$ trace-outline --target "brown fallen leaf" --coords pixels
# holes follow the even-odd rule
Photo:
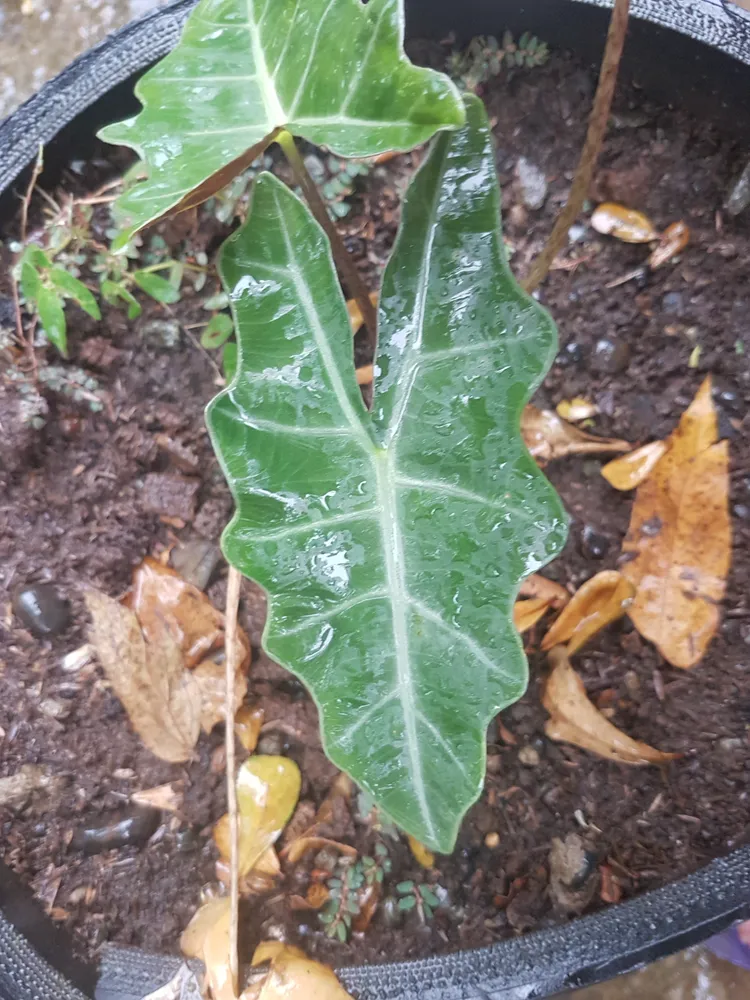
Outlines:
[[[677,667],[690,668],[699,662],[718,627],[720,603],[724,595],[731,558],[731,529],[728,505],[728,441],[718,442],[718,419],[711,397],[711,380],[709,375],[667,442],[667,451],[637,491],[623,552],[633,557],[621,570],[636,588],[635,599],[628,613],[640,634],[654,643],[668,662]]]
[[[123,704],[133,727],[144,743],[156,756],[171,762],[182,762],[189,759],[199,736],[201,709],[199,687],[191,673],[183,668],[183,656],[178,644],[168,631],[152,629],[151,639],[147,642],[134,612],[99,591],[89,590],[84,597],[92,620],[90,638],[105,673],[117,696]]]
[[[253,753],[256,748],[265,715],[264,710],[259,706],[248,706],[243,706],[236,712],[234,725],[235,733],[241,744],[248,753]]]
[[[225,664],[222,657],[222,662],[217,662],[212,659],[206,659],[192,671],[192,676],[199,688],[201,705],[201,727],[205,733],[210,733],[217,724],[225,720],[226,709],[225,702],[226,695]],[[236,671],[233,695],[233,711],[238,712],[247,691],[247,677],[243,671]]]
[[[540,464],[573,454],[593,454],[613,452],[628,452],[632,446],[624,441],[591,435],[566,422],[556,412],[549,410],[540,410],[528,403],[523,411],[521,421],[521,432],[525,443],[531,454]]]
[[[666,263],[687,247],[690,239],[690,230],[687,224],[681,220],[668,226],[661,235],[659,245],[650,255],[647,262],[650,268],[655,269]]]
[[[601,470],[602,476],[616,489],[623,491],[634,489],[642,483],[651,473],[667,449],[667,443],[663,441],[655,441],[647,444],[606,464]]]
[[[269,941],[258,946],[252,958],[252,966],[258,966],[270,961],[270,970],[261,987],[254,995],[259,1000],[353,1000],[343,988],[331,969],[307,957],[300,949],[275,941]],[[241,1000],[251,1000],[249,996],[243,993]]]
[[[350,777],[341,771],[333,782],[328,793],[313,817],[312,822],[303,827],[297,835],[289,838],[282,855],[294,863],[317,844],[320,847],[328,845],[337,849],[341,848],[342,853],[348,853],[347,847],[333,840],[327,840],[324,834],[331,831],[320,829],[332,826],[342,828],[350,818],[348,812],[348,803],[354,789],[354,785]],[[354,857],[358,853],[352,848]]]
[[[513,608],[513,618],[514,624],[519,634],[523,634],[534,626],[544,615],[551,607],[550,602],[543,598],[533,598],[529,599],[516,601]]]
[[[618,571],[602,571],[584,583],[574,595],[547,632],[541,644],[541,649],[546,650],[563,643],[567,643],[567,651],[570,656],[594,635],[607,625],[623,616],[632,603],[635,591],[633,585]]]
[[[248,758],[240,767],[237,776],[237,795],[239,811],[239,836],[238,867],[241,878],[249,873],[280,835],[293,812],[298,800],[301,784],[301,774],[295,762],[288,758],[265,755]],[[222,859],[227,862],[230,857],[229,819],[227,813],[215,824],[213,836]]]
[[[171,812],[179,812],[183,804],[183,792],[172,783],[168,783],[159,786],[132,793],[130,797],[131,801],[138,805],[149,808]]]
[[[570,594],[562,585],[538,574],[532,574],[523,580],[519,589],[519,595],[530,598],[538,598],[547,601],[552,609],[557,609],[565,606],[570,601]]]
[[[213,652],[224,647],[224,614],[214,607],[203,592],[185,580],[176,571],[147,556],[134,571],[131,590],[125,602],[136,615],[147,640],[168,630],[183,652],[186,667],[193,668]],[[243,669],[250,661],[250,645],[243,631],[238,628],[238,661]]]
[[[274,848],[270,847],[260,857],[250,871],[239,878],[239,895],[245,898],[273,891],[277,880],[281,874],[281,867],[279,858]],[[231,866],[228,860],[219,857],[215,865],[216,878],[226,886],[230,887],[231,875]]]
[[[663,753],[644,743],[631,739],[605,718],[587,697],[583,682],[571,665],[565,647],[556,645],[548,654],[553,668],[545,686],[543,705],[551,717],[545,726],[545,733],[550,739],[571,743],[605,758],[633,765],[661,764],[676,758],[679,754]]]
[[[206,985],[209,989],[212,1000],[235,1000],[237,994],[231,971],[230,956],[230,901],[227,897],[207,901],[195,913],[180,939],[181,950],[188,958],[196,958],[204,963]]]

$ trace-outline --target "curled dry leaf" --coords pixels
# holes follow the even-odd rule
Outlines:
[[[235,733],[241,744],[248,753],[254,753],[264,721],[264,710],[259,706],[248,706],[243,706],[236,712],[234,725]]]
[[[595,634],[607,625],[623,616],[632,603],[635,591],[633,585],[618,571],[602,571],[584,583],[575,594],[548,631],[541,644],[541,649],[546,650],[563,643],[568,643],[567,651],[570,656]]]
[[[606,464],[601,471],[603,477],[616,489],[623,491],[634,489],[642,483],[651,473],[668,448],[665,441],[654,441],[643,446]]]
[[[253,955],[252,966],[258,966],[268,962],[270,966],[269,972],[259,989],[248,995],[243,993],[241,1000],[308,1000],[351,1000],[351,996],[343,988],[331,969],[307,957],[300,949],[275,941],[260,944]]]
[[[184,796],[182,791],[175,787],[174,783],[168,783],[152,788],[135,792],[130,796],[130,800],[137,805],[149,808],[171,812],[177,812],[182,808]]]
[[[551,717],[545,727],[545,733],[550,739],[571,743],[605,758],[632,765],[663,764],[680,755],[661,752],[642,742],[633,740],[607,720],[587,697],[583,682],[571,665],[566,650],[563,646],[555,646],[548,654],[553,668],[545,687],[543,705]]]
[[[543,598],[533,598],[529,599],[516,601],[513,608],[513,616],[514,624],[519,634],[523,634],[534,626],[544,615],[549,610],[551,606],[550,602]]]
[[[230,901],[228,897],[210,900],[201,906],[194,915],[181,937],[180,946],[183,953],[189,958],[195,958],[203,962],[205,967],[205,981],[213,1000],[235,1000],[237,994],[231,973],[230,956],[230,922],[231,918]]]
[[[653,270],[666,263],[684,250],[690,239],[690,229],[684,221],[678,221],[668,226],[661,235],[659,245],[650,255],[648,259],[648,264]]]
[[[371,384],[374,378],[374,366],[371,364],[367,364],[356,369],[356,376],[357,384],[361,386]]]
[[[569,400],[561,400],[556,407],[556,411],[562,419],[575,423],[588,419],[596,415],[599,411],[595,404],[582,397],[574,397]]]
[[[531,454],[540,464],[572,454],[594,454],[612,452],[628,452],[632,446],[625,441],[600,437],[589,434],[566,422],[556,412],[549,410],[540,410],[529,403],[524,409],[521,421],[521,430],[524,441]]]
[[[253,867],[251,871],[239,878],[239,896],[246,897],[266,893],[273,890],[276,882],[281,873],[281,865],[277,854],[274,848],[270,847],[260,857]],[[229,861],[220,857],[215,864],[216,878],[226,886],[230,887],[231,875],[231,866]],[[222,836],[226,839],[227,831],[226,822]]]
[[[629,614],[638,631],[657,646],[664,657],[675,667],[690,668],[700,661],[719,623],[719,605],[724,595],[731,557],[731,529],[728,506],[728,441],[718,442],[718,420],[711,396],[711,378],[707,378],[666,443],[668,448],[649,476],[638,487],[623,551],[632,557],[621,570],[637,589]]]
[[[301,785],[301,776],[297,764],[289,758],[263,755],[249,758],[240,766],[237,776],[237,795],[239,811],[239,839],[238,866],[240,877],[247,875],[280,835],[296,806]],[[230,857],[229,821],[226,813],[214,827],[214,839],[223,860],[228,861]]]
[[[324,837],[314,836],[301,836],[285,847],[282,852],[282,857],[291,864],[295,864],[308,852],[314,850],[318,851],[325,847],[329,847],[349,857],[356,857],[358,852],[354,847]]]
[[[172,762],[188,761],[199,735],[201,710],[199,687],[191,673],[183,668],[183,652],[169,631],[152,628],[148,643],[133,611],[98,591],[90,590],[85,595],[86,604],[92,619],[90,637],[109,682],[125,708],[133,727],[148,748],[160,758]]]
[[[181,577],[178,573],[150,557],[146,557],[134,571],[131,591],[125,603],[130,607],[137,617],[147,641],[168,630],[183,652],[185,667],[193,668],[214,651],[224,647],[224,615],[212,605],[204,593]],[[250,645],[243,631],[238,628],[238,662],[243,669],[250,661]]]
[[[605,235],[610,235],[624,242],[631,243],[646,243],[659,239],[659,233],[650,218],[640,211],[629,209],[619,203],[607,202],[599,205],[592,215],[590,220],[592,227],[598,232]]]
[[[435,855],[423,844],[410,835],[407,838],[412,855],[423,868],[429,869],[433,867],[435,862]]]
[[[519,590],[519,595],[530,598],[537,598],[545,600],[552,608],[557,609],[565,606],[570,601],[570,594],[562,585],[538,574],[532,574],[522,581]]]

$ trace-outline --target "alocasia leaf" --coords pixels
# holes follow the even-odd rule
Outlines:
[[[134,148],[145,162],[147,179],[126,191],[117,202],[118,216],[128,228],[113,244],[122,248],[137,230],[177,206],[184,208],[204,200],[248,166],[282,127],[346,158],[370,156],[394,149],[407,150],[429,139],[439,129],[460,125],[464,117],[458,93],[445,75],[412,65],[403,53],[403,0],[285,0],[202,0],[189,18],[177,48],[139,80],[135,90],[144,107],[138,116],[103,129],[102,138]]]
[[[302,203],[270,174],[259,177],[247,224],[225,243],[220,270],[232,304],[241,352],[237,375],[208,408],[209,429],[238,506],[222,540],[227,559],[268,591],[270,610],[263,641],[268,653],[304,680],[320,709],[324,747],[333,761],[360,783],[401,827],[432,849],[451,851],[462,816],[483,787],[486,727],[495,712],[519,698],[527,683],[527,665],[511,615],[520,580],[557,554],[566,536],[566,519],[559,499],[526,450],[519,432],[520,411],[554,356],[556,337],[551,318],[514,282],[505,260],[491,135],[481,101],[467,97],[468,126],[439,136],[406,197],[401,231],[382,285],[375,402],[371,415],[364,407],[354,376],[350,325],[325,237]]]

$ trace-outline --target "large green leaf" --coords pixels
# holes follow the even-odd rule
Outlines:
[[[551,318],[514,282],[504,258],[491,136],[481,101],[467,97],[468,126],[440,136],[407,195],[400,235],[385,275],[380,308],[380,350],[374,411],[366,412],[354,377],[349,321],[324,235],[301,202],[268,173],[258,179],[248,223],[225,243],[220,269],[233,306],[241,360],[233,383],[209,405],[208,426],[238,507],[222,541],[228,560],[267,589],[271,609],[263,641],[268,653],[304,680],[320,708],[324,745],[331,759],[361,784],[399,825],[425,843],[444,852],[452,849],[461,817],[480,792],[484,775],[486,727],[491,716],[523,694],[527,680],[526,660],[511,617],[520,580],[556,554],[564,542],[566,520],[559,499],[528,454],[519,435],[520,411],[553,357],[556,337]]]
[[[100,135],[108,141],[129,145],[145,160],[148,178],[121,195],[116,208],[127,229],[115,243],[122,247],[135,231],[175,207],[195,204],[226,183],[253,160],[281,127],[347,157],[371,156],[392,149],[409,149],[429,139],[438,129],[460,125],[464,117],[458,93],[445,75],[411,65],[403,52],[403,0],[371,0],[366,6],[359,0],[202,0],[189,18],[177,48],[137,82],[136,94],[144,106],[137,117],[105,128]],[[190,195],[216,174],[220,177],[196,198]]]

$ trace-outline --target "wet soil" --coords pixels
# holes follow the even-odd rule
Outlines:
[[[455,853],[424,873],[401,840],[375,832],[353,806],[335,833],[366,853],[383,841],[393,861],[384,894],[406,878],[439,886],[445,903],[425,926],[414,912],[395,918],[381,905],[366,933],[345,944],[326,939],[314,913],[291,912],[289,896],[306,892],[313,860],[288,872],[277,890],[243,914],[243,935],[248,949],[261,937],[281,935],[336,964],[413,957],[485,943],[554,923],[674,880],[744,842],[750,784],[750,611],[746,598],[750,568],[750,454],[747,443],[750,395],[747,265],[750,223],[722,216],[721,199],[741,156],[731,139],[677,111],[645,105],[636,89],[623,85],[592,198],[614,198],[649,212],[659,227],[683,217],[693,236],[682,258],[640,281],[605,287],[643,261],[647,251],[580,230],[565,252],[578,265],[552,272],[540,295],[557,320],[562,348],[536,402],[547,406],[580,393],[599,405],[595,430],[639,443],[669,434],[707,372],[715,376],[722,431],[731,440],[734,555],[721,628],[702,663],[690,673],[673,669],[624,621],[601,635],[576,660],[589,692],[631,736],[685,756],[667,769],[629,769],[546,739],[540,694],[546,668],[533,633],[528,638],[532,678],[528,692],[488,733],[489,770],[484,793],[464,824]],[[104,941],[171,951],[215,871],[210,826],[225,811],[220,730],[200,740],[194,761],[184,766],[161,763],[142,746],[96,664],[65,673],[60,659],[87,638],[81,588],[91,584],[117,596],[127,589],[133,567],[145,555],[199,537],[216,542],[231,505],[203,426],[202,407],[216,391],[217,371],[194,341],[193,325],[205,320],[200,298],[216,290],[212,283],[168,309],[144,300],[144,316],[132,323],[108,308],[100,325],[71,310],[72,360],[98,379],[106,404],[99,414],[56,394],[42,431],[20,427],[14,386],[4,377],[0,385],[3,437],[0,514],[0,572],[3,588],[0,688],[0,774],[7,777],[29,762],[45,769],[48,785],[21,805],[0,810],[2,858],[32,887],[53,917],[73,929],[80,952],[94,956]],[[484,95],[495,124],[506,228],[514,269],[521,274],[542,243],[565,196],[583,137],[594,77],[573,60],[557,54],[545,68],[493,80]],[[573,519],[564,554],[544,572],[573,590],[600,569],[616,567],[632,499],[611,489],[600,474],[600,460],[565,459],[547,468]],[[272,747],[296,758],[303,772],[302,799],[309,811],[322,801],[335,774],[319,748],[314,707],[300,686],[258,651],[263,596],[248,582],[240,615],[255,647],[249,699],[264,704]],[[374,285],[396,231],[399,194],[416,158],[404,157],[377,168],[365,182],[341,228],[368,281]],[[152,817],[138,828],[141,843],[90,856],[75,848],[75,832],[122,818],[133,791],[178,782],[186,800],[180,814]],[[42,640],[25,629],[10,607],[17,586],[51,581],[71,604],[71,623],[62,634]],[[549,880],[552,840],[578,834],[586,851],[577,898],[554,892]],[[197,231],[171,224],[163,233],[175,250],[215,252],[221,233],[204,213]],[[543,170],[549,188],[541,210],[525,208],[515,167],[523,155]],[[181,323],[180,341],[170,347],[155,339],[151,321],[169,315]],[[221,607],[226,569],[219,565],[207,588]],[[696,344],[702,347],[696,368],[688,365]]]

